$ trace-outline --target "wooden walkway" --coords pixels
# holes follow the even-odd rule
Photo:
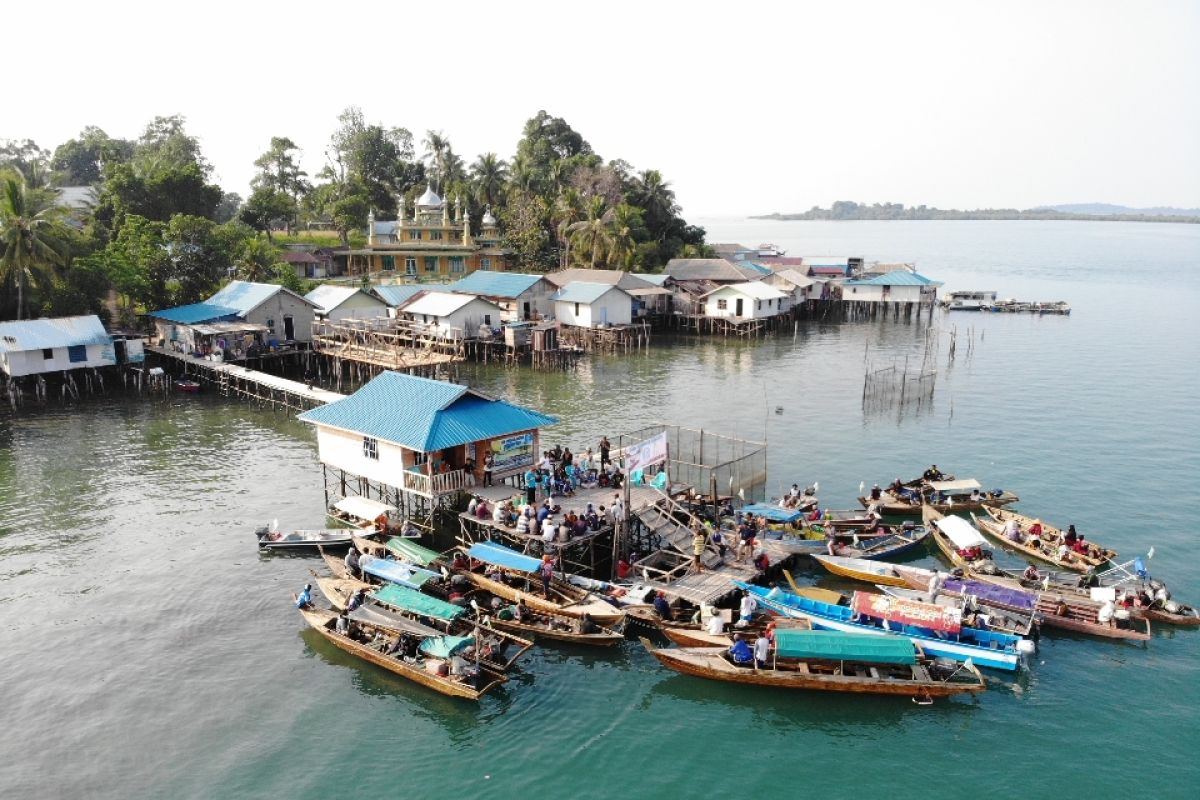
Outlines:
[[[214,387],[224,396],[235,396],[289,409],[301,411],[345,398],[343,394],[315,387],[309,388],[305,383],[246,368],[235,363],[218,362],[197,358],[189,354],[177,353],[161,347],[152,346],[145,349],[158,356],[172,360],[182,365],[184,374],[194,376]]]

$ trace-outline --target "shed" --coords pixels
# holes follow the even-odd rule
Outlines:
[[[942,282],[932,280],[918,273],[905,270],[900,270],[863,280],[853,280],[843,283],[842,300],[850,302],[884,303],[891,302],[931,303],[936,300],[937,287],[941,286]]]
[[[266,326],[269,341],[277,343],[283,341],[310,342],[316,305],[302,296],[280,285],[242,281],[232,281],[206,301],[206,303],[235,309],[240,320]]]
[[[451,339],[471,338],[475,336],[481,325],[490,328],[500,325],[503,310],[496,304],[476,296],[439,291],[428,291],[416,297],[397,309],[397,315],[422,324],[437,335]]]
[[[304,297],[316,305],[316,317],[324,319],[332,320],[351,319],[365,319],[387,316],[387,304],[376,295],[365,291],[358,287],[327,284],[314,289]]]
[[[703,298],[703,314],[709,317],[739,319],[759,319],[772,317],[785,313],[791,308],[792,300],[790,294],[760,281],[754,281],[723,286],[708,292]]]
[[[117,359],[112,339],[96,315],[0,322],[0,369],[12,378],[83,368],[90,368],[117,365]]]
[[[635,300],[629,293],[615,285],[589,282],[572,282],[554,295],[556,320],[565,325],[592,328],[614,325],[627,325],[632,323]]]

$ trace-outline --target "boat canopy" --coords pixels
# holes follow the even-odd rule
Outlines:
[[[783,508],[777,505],[757,503],[745,506],[741,509],[743,513],[750,513],[756,516],[762,516],[773,522],[788,523],[800,519],[803,515],[803,511]]]
[[[947,516],[935,521],[936,525],[951,541],[959,550],[975,547],[982,547],[986,545],[986,541],[978,531],[961,517],[953,516]]]
[[[332,505],[334,509],[364,520],[376,520],[380,515],[396,511],[396,507],[364,497],[353,496],[343,498]]]
[[[445,621],[452,621],[465,614],[465,609],[402,585],[391,584],[375,590],[370,596],[380,603],[424,616]]]
[[[421,636],[440,636],[442,632],[436,629],[405,617],[396,612],[376,606],[364,605],[349,613],[349,618],[354,621],[368,623],[395,632],[406,632]]]
[[[385,547],[399,558],[426,567],[441,555],[437,552],[418,544],[410,539],[399,537],[391,537],[386,543]]]
[[[417,589],[432,578],[441,577],[438,573],[392,560],[376,557],[371,557],[364,554],[360,559],[360,569],[367,573],[383,580]]]
[[[481,542],[472,545],[466,554],[471,558],[508,569],[531,573],[535,573],[539,571],[541,563],[539,559],[527,556],[509,548],[490,542]]]
[[[420,647],[420,651],[431,657],[447,659],[464,649],[473,645],[474,637],[446,636],[430,637],[423,641]]]
[[[962,608],[943,606],[879,594],[856,591],[852,600],[851,607],[856,614],[861,614],[889,621],[950,633],[957,633],[961,630],[962,620]]]
[[[840,660],[895,664],[916,664],[916,650],[911,640],[904,637],[894,637],[815,630],[778,629],[775,634],[777,655],[782,658]]]
[[[928,485],[936,491],[949,494],[965,493],[975,490],[982,490],[981,484],[976,479],[963,479],[961,480],[931,481]]]
[[[983,602],[1009,606],[1033,612],[1037,604],[1037,597],[1035,593],[976,581],[949,579],[943,584],[946,590],[976,597]]]

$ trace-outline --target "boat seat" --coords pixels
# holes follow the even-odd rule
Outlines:
[[[913,666],[913,674],[915,679],[919,681],[927,682],[931,680],[931,677],[926,667],[923,665],[918,664]]]

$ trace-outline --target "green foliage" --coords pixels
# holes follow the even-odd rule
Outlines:
[[[330,163],[320,176],[343,187],[338,193],[338,200],[347,200],[353,195],[361,194],[369,209],[373,209],[385,216],[394,215],[397,209],[396,196],[424,180],[423,167],[414,161],[412,133],[404,128],[388,128],[366,123],[360,108],[351,106],[339,116],[339,127],[333,135],[328,153]]]
[[[21,173],[10,169],[0,172],[0,285],[15,287],[15,310],[17,319],[21,319],[30,305],[27,289],[49,289],[65,261],[65,230],[63,224],[65,210],[54,202],[53,193],[30,189]]]
[[[133,156],[135,145],[132,141],[113,139],[97,126],[87,126],[78,137],[61,144],[54,152],[50,167],[54,171],[56,183],[60,185],[99,185],[103,180],[105,166],[129,162]]]
[[[500,219],[503,229],[503,244],[512,250],[519,268],[545,271],[554,265],[553,255],[548,255],[550,212],[549,204],[542,198],[534,194],[518,192],[509,197],[507,205],[502,209]]]
[[[22,178],[27,188],[32,189],[44,188],[48,186],[50,177],[49,165],[50,153],[36,144],[32,139],[23,140],[0,140],[0,170],[9,170],[17,172]]]
[[[56,276],[51,284],[41,305],[41,314],[52,317],[91,314],[97,314],[106,324],[111,321],[111,315],[104,299],[112,286],[106,261],[102,253],[74,258],[61,276]]]
[[[272,277],[268,282],[279,284],[303,296],[308,290],[308,282],[298,276],[294,267],[290,264],[283,262],[277,262],[272,269]]]
[[[253,229],[266,233],[268,240],[272,240],[272,229],[278,227],[290,227],[298,212],[297,202],[291,195],[268,184],[260,184],[253,192],[239,212],[238,218]]]

